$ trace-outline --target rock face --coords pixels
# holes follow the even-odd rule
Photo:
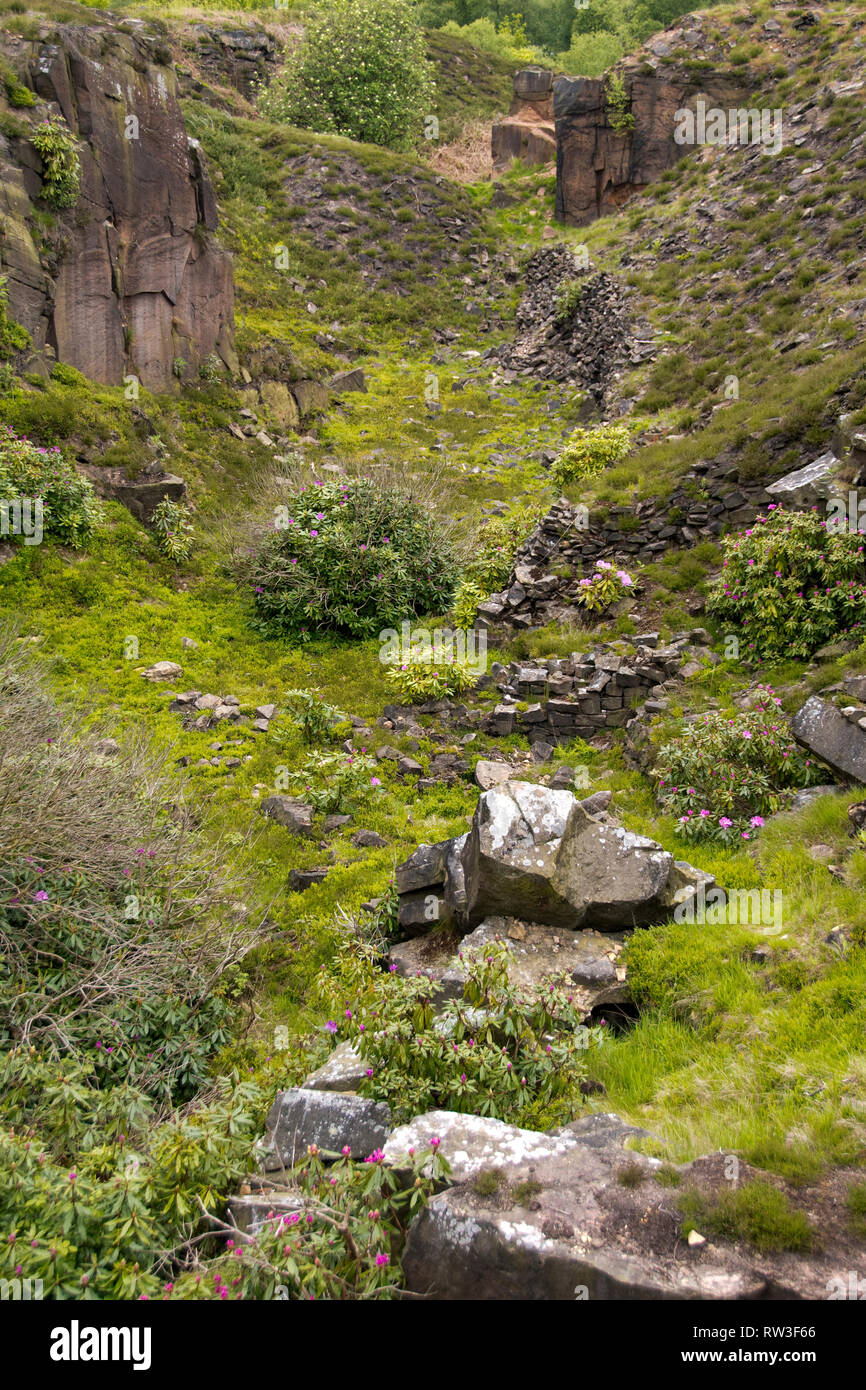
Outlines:
[[[263,1165],[266,1171],[289,1167],[305,1154],[308,1146],[314,1145],[328,1152],[338,1154],[347,1145],[356,1159],[366,1157],[384,1145],[390,1129],[390,1109],[386,1104],[364,1099],[352,1093],[296,1088],[278,1094],[267,1118]]]
[[[438,1300],[617,1301],[703,1299],[736,1300],[792,1296],[818,1297],[827,1272],[785,1257],[750,1257],[733,1248],[685,1244],[680,1233],[681,1220],[669,1190],[655,1180],[660,1161],[624,1149],[627,1141],[644,1134],[613,1115],[595,1114],[548,1135],[532,1135],[496,1121],[472,1121],[451,1125],[440,1115],[428,1115],[392,1135],[386,1153],[408,1146],[414,1136],[429,1140],[429,1124],[435,1120],[443,1134],[442,1148],[463,1181],[434,1197],[412,1224],[402,1264],[409,1290]],[[688,1179],[714,1160],[698,1160],[681,1172]],[[631,1179],[626,1186],[616,1179],[627,1168]]]
[[[646,52],[627,60],[619,68],[626,97],[621,114],[609,95],[609,78],[561,77],[554,84],[554,106],[557,153],[557,220],[580,227],[605,214],[615,212],[633,193],[659,177],[664,169],[676,163],[691,147],[675,143],[676,112],[694,108],[701,97],[708,107],[740,107],[745,91],[736,72],[698,70],[673,63],[658,72],[652,52]],[[700,50],[700,30],[693,31],[699,40],[686,45]],[[668,52],[680,45],[675,34]]]
[[[611,931],[665,918],[674,858],[653,841],[626,830],[606,813],[604,799],[579,802],[571,792],[510,780],[480,795],[469,834],[434,846],[422,846],[396,870],[400,926],[416,935],[438,925],[470,930],[492,914],[518,918],[526,922],[573,931],[584,925]]]
[[[491,134],[491,148],[494,172],[500,172],[516,159],[522,159],[527,164],[552,164],[556,158],[556,145],[553,115],[553,75],[549,69],[532,68],[519,71],[514,78],[514,96],[508,117],[493,124]]]
[[[74,136],[81,163],[81,190],[75,207],[60,214],[53,260],[43,264],[35,247],[33,215],[42,190],[41,165],[28,139],[0,137],[0,184],[4,217],[11,229],[3,248],[3,273],[8,277],[10,312],[30,332],[37,354],[48,345],[59,359],[98,381],[116,385],[132,374],[149,390],[165,391],[178,373],[192,372],[215,352],[228,367],[236,367],[233,345],[233,286],[231,258],[212,241],[219,217],[200,147],[187,136],[172,68],[163,65],[152,41],[117,24],[108,34],[104,28],[59,25],[49,42],[4,39],[4,51],[28,71],[33,90],[49,106],[33,114],[60,113]]]
[[[813,695],[797,712],[792,722],[792,731],[796,740],[843,777],[866,783],[866,729],[846,717],[844,713],[828,702]]]

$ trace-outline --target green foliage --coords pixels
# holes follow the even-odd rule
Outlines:
[[[296,636],[311,628],[365,638],[414,614],[446,610],[456,581],[456,558],[446,525],[400,484],[379,483],[367,477],[305,486],[288,500],[285,517],[275,524],[275,533],[265,541],[249,570],[255,601],[255,627],[269,637]]]
[[[652,774],[656,781],[656,796],[667,811],[678,816],[677,833],[687,840],[714,840],[726,843],[751,839],[764,823],[764,818],[776,812],[783,803],[785,790],[820,783],[824,774],[814,760],[804,757],[791,737],[786,718],[778,711],[781,702],[767,686],[753,711],[727,715],[720,711],[709,712],[692,722],[681,722],[672,738],[660,748]]]
[[[22,83],[12,67],[4,60],[0,60],[0,78],[7,98],[11,106],[15,108],[26,108],[33,107],[37,101],[33,92]]]
[[[342,1036],[351,1040],[370,1069],[361,1093],[387,1101],[400,1120],[437,1108],[492,1116],[528,1127],[543,1127],[570,1119],[579,1101],[578,1085],[588,1047],[602,1044],[603,1029],[585,1029],[574,1006],[567,977],[553,980],[532,995],[523,996],[509,980],[510,950],[498,942],[463,958],[465,981],[462,1000],[448,1000],[438,1014],[434,1014],[435,985],[425,976],[403,978],[392,971],[384,974],[354,952],[341,955],[337,971],[323,971],[319,991]]]
[[[765,1181],[751,1181],[721,1193],[713,1200],[696,1191],[685,1191],[675,1199],[684,1216],[683,1235],[697,1229],[700,1233],[735,1241],[745,1241],[762,1252],[781,1250],[808,1252],[815,1244],[815,1233],[805,1213],[792,1208],[784,1193]]]
[[[472,689],[477,683],[478,673],[470,663],[451,652],[443,652],[440,656],[426,660],[411,660],[405,663],[388,665],[386,679],[399,695],[402,701],[407,704],[423,702],[432,699],[437,700]]]
[[[89,480],[81,476],[58,448],[41,449],[4,427],[0,432],[0,501],[16,504],[27,498],[33,503],[40,498],[42,503],[42,528],[45,536],[77,549],[85,543],[102,520],[102,509]]]
[[[465,580],[475,583],[487,594],[501,587],[508,580],[517,547],[524,541],[545,510],[540,504],[515,504],[507,514],[490,518],[472,537],[472,553],[464,569]]]
[[[248,1166],[265,1099],[251,1083],[233,1086],[224,1078],[216,1083],[214,1103],[151,1128],[148,1113],[134,1107],[119,1086],[108,1097],[94,1088],[86,1067],[65,1060],[39,1085],[39,1129],[23,1126],[14,1100],[29,1087],[29,1072],[40,1065],[21,1047],[3,1058],[2,1079],[11,1089],[11,1101],[2,1103],[7,1130],[0,1132],[0,1221],[5,1235],[0,1247],[0,1277],[42,1280],[44,1298],[124,1300],[171,1295],[173,1267],[159,1252],[174,1247],[198,1228],[203,1213],[221,1210],[223,1193],[237,1183]],[[70,1153],[61,1137],[77,1122],[96,1137],[92,1148]],[[44,1131],[57,1136],[54,1147],[44,1139]]]
[[[554,319],[557,325],[562,326],[571,321],[580,303],[584,288],[583,281],[571,280],[563,283],[557,294]]]
[[[635,118],[630,109],[630,101],[623,77],[618,72],[611,72],[606,79],[604,90],[606,103],[606,113],[610,125],[618,134],[633,130],[635,126]]]
[[[424,37],[408,0],[333,0],[327,10],[309,20],[302,43],[259,99],[262,111],[270,119],[400,150],[411,150],[423,133],[425,116],[432,110],[435,88],[432,69],[426,60]]]
[[[579,581],[577,599],[579,604],[594,613],[601,613],[620,600],[633,585],[633,578],[625,570],[616,570],[610,562],[598,560],[592,576],[586,576]]]
[[[346,1147],[335,1162],[327,1162],[316,1145],[288,1172],[291,1188],[289,1204],[282,1193],[254,1237],[223,1227],[225,1254],[208,1263],[206,1275],[189,1273],[176,1283],[173,1295],[184,1299],[237,1298],[263,1300],[278,1298],[342,1300],[383,1300],[397,1296],[402,1280],[398,1261],[404,1245],[410,1220],[424,1207],[451,1170],[435,1139],[429,1148],[415,1155],[399,1175],[384,1164],[382,1151],[356,1159]]]
[[[190,559],[194,542],[194,532],[191,509],[186,503],[166,497],[155,508],[152,518],[152,524],[159,548],[163,554],[177,563]]]
[[[30,344],[31,340],[28,332],[8,316],[7,308],[8,298],[6,276],[0,276],[0,361],[6,361],[15,353],[25,350]]]
[[[300,781],[300,793],[319,813],[326,814],[354,811],[362,799],[369,795],[371,789],[380,785],[380,779],[376,777],[377,762],[368,754],[339,752],[328,753],[310,752],[295,775]]]
[[[750,530],[723,540],[723,572],[710,598],[708,609],[720,622],[732,622],[747,641],[749,653],[765,659],[810,657],[821,646],[843,636],[862,633],[866,612],[866,572],[863,535],[835,529],[815,512],[787,512],[779,506],[758,517]]]
[[[300,729],[304,742],[308,744],[326,743],[332,740],[334,733],[334,725],[346,720],[347,716],[335,706],[321,699],[310,689],[290,689],[285,692],[286,712],[296,727]]]
[[[569,50],[559,55],[559,61],[564,70],[571,74],[597,77],[623,58],[627,48],[617,34],[604,31],[598,31],[591,34],[574,34]]]
[[[488,597],[488,591],[479,583],[471,579],[463,579],[457,587],[451,612],[456,626],[463,629],[469,629],[473,626],[479,605]]]
[[[570,483],[595,477],[608,467],[619,463],[628,455],[631,445],[630,431],[626,425],[613,423],[590,428],[580,427],[574,431],[551,470],[554,483],[560,489]]]
[[[31,138],[34,146],[41,158],[43,167],[42,195],[51,206],[61,209],[73,206],[77,202],[80,186],[80,162],[74,139],[68,127],[61,117],[53,116],[36,127]]]
[[[505,16],[497,25],[489,18],[479,18],[464,26],[452,20],[443,25],[441,31],[445,34],[460,38],[477,49],[494,57],[506,60],[518,67],[523,67],[538,60],[541,56],[529,42],[522,16],[518,15],[513,17]]]

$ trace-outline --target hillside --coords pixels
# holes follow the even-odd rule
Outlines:
[[[866,998],[866,581],[858,504],[866,472],[865,27],[855,4],[725,4],[679,19],[616,66],[615,78],[559,80],[559,167],[454,168],[512,101],[512,67],[438,30],[425,33],[440,134],[406,153],[265,118],[256,94],[303,45],[307,12],[0,2],[0,498],[6,511],[0,546],[0,1044],[4,1228],[23,1237],[2,1255],[2,1277],[42,1279],[47,1299],[206,1299],[239,1298],[566,1300],[576,1284],[593,1301],[826,1300],[866,1253],[864,1002]],[[664,165],[659,112],[679,94],[779,115],[779,141],[698,143]],[[381,657],[406,623],[415,636],[458,629],[482,664]],[[21,500],[45,493],[44,539],[27,532]],[[68,200],[49,197],[53,154],[65,172],[78,180]],[[716,889],[722,915],[697,917]]]

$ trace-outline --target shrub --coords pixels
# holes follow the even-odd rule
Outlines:
[[[616,133],[621,133],[633,130],[635,126],[635,118],[630,109],[630,102],[623,78],[620,74],[613,72],[607,77],[604,88],[606,103],[606,112],[609,123]]]
[[[59,210],[76,204],[80,187],[80,161],[72,134],[61,117],[53,116],[37,126],[32,136],[32,142],[42,161],[43,169],[42,197],[50,204]]]
[[[8,100],[11,106],[15,108],[26,108],[33,107],[37,101],[33,92],[23,84],[13,68],[4,60],[0,60],[0,78]]]
[[[304,742],[309,744],[330,742],[335,726],[348,718],[341,710],[317,697],[313,691],[306,689],[292,689],[285,692],[286,711],[292,721],[301,732]]]
[[[42,499],[42,528],[45,536],[78,549],[102,520],[102,509],[89,480],[81,476],[58,448],[42,449],[4,427],[0,432],[0,501],[15,505],[28,498],[31,503]]]
[[[487,594],[503,586],[508,579],[512,568],[516,549],[526,538],[542,515],[545,509],[536,503],[514,508],[506,515],[491,518],[472,537],[472,552],[464,571],[465,580],[476,584]]]
[[[621,598],[633,585],[633,578],[625,570],[615,570],[612,564],[600,559],[596,564],[594,573],[581,579],[578,586],[577,602],[592,612],[601,613]]]
[[[553,980],[532,995],[522,996],[509,979],[510,950],[505,944],[495,943],[463,958],[465,981],[462,1000],[448,1000],[434,1016],[434,984],[424,975],[405,978],[376,970],[356,952],[342,954],[336,972],[326,970],[320,978],[320,993],[334,1019],[327,1027],[353,1042],[369,1068],[361,1093],[388,1102],[399,1121],[436,1108],[478,1114],[542,1128],[571,1118],[580,1101],[578,1086],[588,1045],[602,1043],[603,1030],[582,1028],[567,978]]]
[[[159,761],[134,750],[122,761],[104,757],[95,739],[59,711],[18,643],[5,633],[0,638],[0,1181],[0,1277],[41,1278],[45,1297],[110,1299],[165,1295],[176,1267],[167,1253],[198,1231],[203,1211],[216,1212],[246,1170],[271,1092],[230,1077],[213,1080],[214,1058],[229,1036],[238,962],[261,937],[237,912],[237,884],[230,869],[214,869],[226,853],[189,827],[175,784],[164,779]],[[297,1059],[281,1053],[279,1083],[295,1065],[300,1078],[309,1068],[297,1043]]]
[[[163,554],[177,563],[187,560],[192,553],[194,540],[191,509],[187,504],[165,497],[155,509],[152,518],[152,523],[158,547]]]
[[[435,87],[432,69],[425,56],[425,39],[408,0],[333,0],[326,12],[309,19],[303,42],[261,96],[260,103],[265,116],[304,128],[343,136],[404,151],[411,149],[423,133],[425,115],[432,109]]]
[[[386,672],[386,680],[396,691],[404,703],[416,703],[432,699],[437,700],[474,688],[478,680],[478,671],[464,659],[460,659],[452,653],[442,653],[439,657],[429,660],[413,660],[406,663],[390,665]]]
[[[11,357],[14,353],[22,351],[30,345],[31,340],[29,332],[8,316],[7,305],[8,301],[6,277],[0,275],[0,361],[4,361]]]
[[[594,477],[611,465],[618,463],[629,453],[631,442],[628,426],[621,424],[607,424],[592,428],[579,427],[574,432],[551,470],[553,480],[558,489],[570,483]]]
[[[266,1217],[253,1237],[214,1219],[226,1244],[223,1256],[185,1275],[175,1284],[175,1297],[213,1300],[229,1290],[234,1298],[263,1300],[281,1298],[352,1300],[389,1299],[396,1296],[403,1283],[399,1263],[410,1221],[426,1204],[450,1171],[434,1134],[429,1147],[416,1154],[399,1174],[385,1164],[382,1150],[354,1158],[347,1146],[335,1162],[326,1163],[320,1150],[314,1144],[288,1174],[295,1210],[277,1209]]]
[[[554,318],[555,323],[560,326],[567,324],[573,317],[580,303],[584,289],[584,284],[576,279],[563,283],[557,293]]]
[[[516,67],[522,67],[538,61],[539,53],[530,45],[521,15],[503,17],[497,26],[491,18],[483,17],[462,25],[452,19],[440,28],[443,34],[460,38],[479,50],[511,63]]]
[[[301,794],[321,814],[352,811],[371,789],[380,785],[380,779],[374,775],[378,765],[372,757],[363,753],[350,754],[341,752],[323,754],[314,752],[308,756],[295,775],[301,784]]]
[[[299,635],[305,626],[367,638],[413,614],[446,611],[456,580],[456,557],[447,529],[428,507],[400,486],[360,478],[303,486],[282,510],[284,514],[248,569],[255,600],[255,626],[268,637]]]
[[[461,629],[472,629],[479,605],[488,597],[488,591],[476,581],[469,579],[463,579],[457,587],[451,612],[456,626]]]
[[[779,713],[780,701],[767,686],[755,710],[730,716],[716,710],[691,723],[679,724],[675,736],[660,748],[652,774],[656,781],[656,797],[668,812],[678,817],[677,833],[689,840],[712,839],[727,842],[753,838],[764,822],[764,818],[781,808],[786,790],[820,783],[823,775],[813,759],[805,758],[791,737],[784,716]]]
[[[750,652],[764,659],[791,658],[806,659],[826,643],[848,634],[862,633],[866,612],[866,572],[863,536],[834,529],[815,512],[788,512],[773,506],[744,533],[723,539],[723,572],[709,600],[708,609],[720,622],[732,622],[743,634]]]

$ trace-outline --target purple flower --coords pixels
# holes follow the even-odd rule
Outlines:
[[[39,901],[41,902],[48,901],[48,893],[44,890],[40,890],[33,895],[35,901]]]
[[[325,1025],[326,1030],[332,1033],[336,1033],[338,1029],[338,1025],[333,1021],[328,1021]]]

